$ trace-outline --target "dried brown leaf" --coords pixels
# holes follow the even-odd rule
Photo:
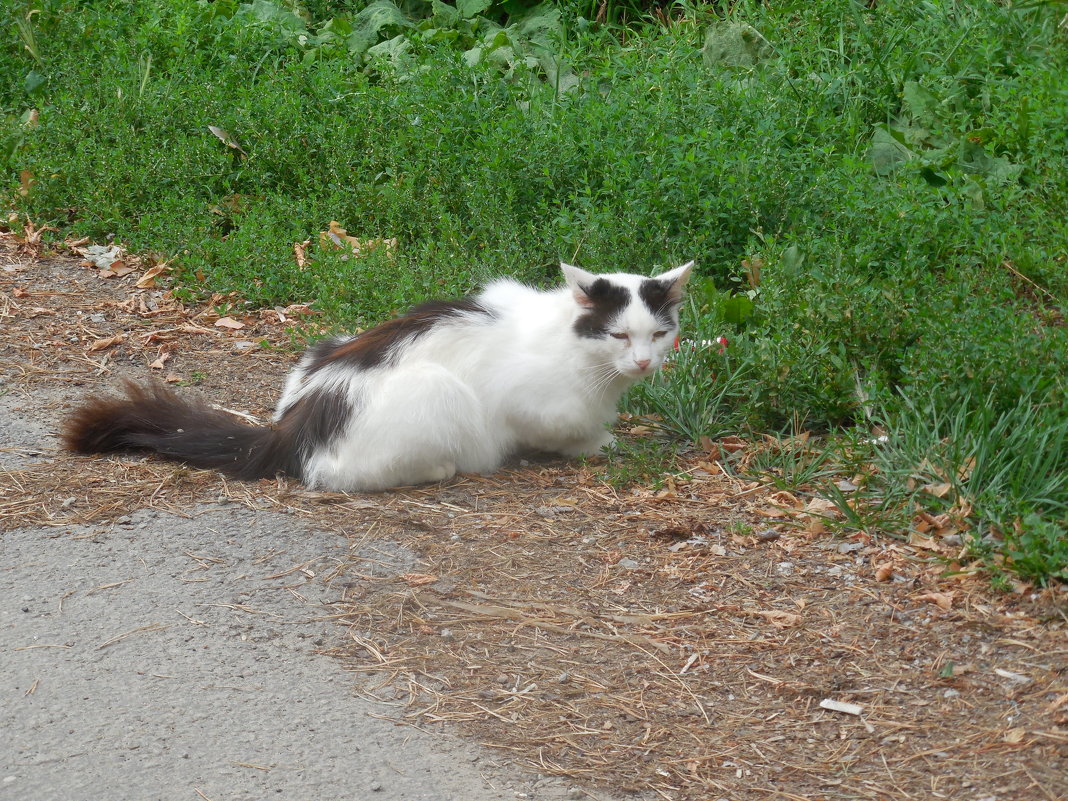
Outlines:
[[[89,352],[94,352],[99,351],[123,342],[126,334],[120,333],[111,337],[99,339],[92,342],[86,350]]]
[[[953,607],[954,592],[929,592],[914,596],[914,600],[926,602],[934,604],[945,611],[949,611]]]
[[[144,272],[135,285],[137,288],[146,289],[156,287],[155,279],[164,274],[170,269],[168,263],[161,263]]]
[[[350,251],[353,257],[363,257],[380,248],[384,247],[387,257],[393,258],[398,242],[396,238],[378,238],[362,240],[349,235],[346,229],[341,227],[337,220],[330,221],[329,229],[320,233],[320,242],[323,247],[331,247]],[[341,258],[348,258],[347,254]]]
[[[735,436],[727,436],[719,440],[719,448],[730,453],[736,452],[744,449],[748,443],[739,437]]]
[[[1007,730],[1004,734],[1002,738],[1003,741],[1010,744],[1018,744],[1023,741],[1027,734],[1026,728],[1018,727]]]
[[[798,614],[776,610],[753,610],[751,614],[762,617],[775,628],[782,629],[798,626],[802,621],[802,616]]]
[[[953,485],[949,483],[929,483],[922,486],[924,492],[939,498],[944,498],[953,491]]]
[[[20,185],[18,191],[19,195],[25,197],[29,195],[31,190],[36,181],[34,177],[33,172],[28,169],[22,169],[19,174],[19,179]]]
[[[223,129],[213,125],[207,125],[208,130],[228,147],[237,151],[243,155],[247,155],[243,149],[237,143],[230,134]]]
[[[299,270],[303,270],[307,261],[306,250],[312,240],[307,239],[302,242],[295,242],[293,245],[294,258]]]

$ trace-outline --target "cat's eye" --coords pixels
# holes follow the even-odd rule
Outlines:
[[[621,340],[629,340],[629,335],[625,333],[612,333],[611,336],[616,339]]]
[[[665,331],[656,331],[653,335],[653,340],[657,340],[665,336],[668,333]]]

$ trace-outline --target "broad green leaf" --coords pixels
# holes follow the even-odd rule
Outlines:
[[[511,68],[516,59],[514,48],[506,45],[495,48],[488,52],[487,57],[490,62],[501,68],[506,70]]]
[[[441,27],[451,27],[457,24],[461,18],[456,8],[438,0],[432,0],[432,18],[436,26]]]
[[[499,29],[486,36],[484,41],[487,49],[490,50],[502,47],[510,47],[513,43],[506,29]]]
[[[525,12],[511,18],[508,29],[515,29],[522,37],[531,38],[540,33],[556,32],[560,30],[560,10],[547,3],[543,3],[529,9]]]
[[[45,84],[47,79],[45,75],[35,70],[31,70],[25,77],[24,82],[24,89],[26,93],[32,95],[37,91]]]
[[[921,175],[928,184],[937,187],[945,186],[949,181],[943,176],[930,167],[923,167],[920,172]]]
[[[368,58],[385,58],[394,63],[395,63],[411,49],[411,41],[405,35],[399,35],[390,39],[384,41],[368,49],[366,53]]]
[[[456,9],[463,18],[472,18],[482,13],[493,4],[493,0],[457,0],[456,5]]]
[[[775,57],[774,48],[756,29],[746,23],[722,22],[710,26],[706,34],[702,54],[704,62],[707,66],[743,67],[754,67]]]
[[[478,45],[464,52],[462,55],[463,60],[469,67],[473,67],[480,63],[483,53],[483,46]]]
[[[871,162],[876,173],[880,175],[886,175],[891,173],[900,165],[916,158],[916,154],[903,144],[893,131],[882,125],[875,127],[872,137],[872,143],[867,156]]]
[[[962,194],[979,208],[985,208],[983,188],[974,178],[970,176],[966,178],[962,191]]]
[[[723,300],[721,307],[721,313],[725,322],[739,326],[743,324],[752,314],[754,307],[753,301],[745,295],[735,295]]]
[[[800,269],[805,259],[805,256],[796,245],[791,245],[782,253],[782,267],[787,274],[796,274]]]
[[[317,33],[321,37],[327,34],[341,38],[344,38],[351,34],[353,29],[352,22],[346,17],[341,16],[332,18],[323,24]]]
[[[699,293],[703,301],[703,305],[711,308],[718,305],[723,295],[718,288],[712,278],[706,278],[694,285],[693,289],[695,293]]]
[[[1017,179],[1024,169],[1023,165],[1015,164],[1004,157],[995,157],[988,154],[982,144],[970,133],[962,142],[959,163],[962,169],[973,174],[981,175],[998,183],[1005,183]]]
[[[923,147],[930,144],[931,132],[927,129],[923,127],[914,125],[908,125],[897,122],[887,128],[897,140],[909,147]]]
[[[271,0],[253,0],[252,3],[243,4],[235,15],[235,19],[240,16],[249,17],[263,23],[275,25],[292,34],[308,33],[304,20],[295,12]]]
[[[581,84],[581,80],[570,67],[565,65],[561,67],[555,55],[548,52],[542,51],[537,58],[537,62],[545,73],[547,81],[558,93],[562,94],[573,90]]]
[[[934,94],[914,81],[905,81],[902,94],[904,110],[915,120],[928,126],[937,123],[937,110],[939,102]]]
[[[355,54],[362,54],[374,45],[381,37],[382,32],[389,28],[398,29],[414,28],[414,25],[391,0],[376,0],[358,13],[353,21],[353,30],[347,41],[348,49]]]

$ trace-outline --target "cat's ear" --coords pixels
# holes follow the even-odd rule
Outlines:
[[[682,300],[683,290],[690,276],[695,261],[691,261],[681,266],[655,276],[655,279],[666,286],[669,300],[673,303],[678,303]]]
[[[567,285],[571,291],[576,303],[585,308],[591,308],[594,304],[588,294],[589,287],[597,280],[597,276],[578,267],[561,262],[560,266]]]

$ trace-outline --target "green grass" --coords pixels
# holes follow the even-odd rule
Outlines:
[[[606,455],[602,466],[599,459],[592,463],[606,481],[620,491],[638,484],[656,489],[662,488],[665,476],[676,469],[677,443],[650,436],[622,437],[618,439],[615,446]]]
[[[991,454],[966,487],[977,552],[1039,582],[1065,576],[1065,461],[1041,454],[1062,442],[1068,354],[1064,309],[1068,293],[1068,132],[1068,57],[1060,5],[939,2],[860,4],[849,1],[672,5],[669,24],[643,21],[640,0],[608,4],[608,27],[588,21],[599,6],[583,2],[531,9],[531,3],[404,3],[160,2],[33,0],[0,9],[0,185],[7,205],[70,236],[116,237],[130,247],[175,258],[183,292],[237,291],[256,302],[314,301],[332,324],[365,325],[429,296],[459,294],[502,272],[535,283],[553,282],[560,258],[594,269],[652,271],[696,257],[700,270],[685,317],[691,339],[730,338],[730,348],[683,351],[674,367],[630,396],[631,410],[660,414],[666,428],[685,439],[753,431],[863,432],[880,423],[891,436],[886,448],[872,454],[886,480],[877,505],[895,525],[919,452],[937,450],[947,464]],[[332,219],[360,239],[397,237],[397,254],[345,260],[317,243]],[[310,238],[311,262],[298,271],[291,246]],[[218,139],[207,126],[223,129],[240,149]]]

